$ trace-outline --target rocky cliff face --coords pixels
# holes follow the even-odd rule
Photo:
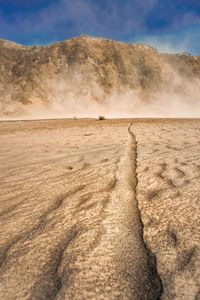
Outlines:
[[[43,47],[29,46],[30,47],[21,46],[11,42],[0,40],[0,118],[29,118],[46,117],[95,116],[102,113],[108,116],[124,117],[129,116],[162,116],[200,116],[200,62],[200,58],[185,54],[172,55],[159,53],[156,49],[143,45],[132,45],[99,38],[81,37]]]

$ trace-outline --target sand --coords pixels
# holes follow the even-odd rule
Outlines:
[[[200,203],[199,198],[200,184],[200,120],[112,120],[108,121],[82,120],[73,121],[67,120],[45,120],[47,121],[0,122],[0,299],[7,299],[200,299],[200,224],[199,219]]]

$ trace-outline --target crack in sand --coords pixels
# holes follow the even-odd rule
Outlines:
[[[137,187],[138,183],[137,172],[137,143],[136,138],[134,134],[131,129],[133,123],[131,123],[128,129],[129,136],[129,140],[128,151],[129,159],[133,168],[134,181],[133,188],[134,199],[136,207],[136,211],[135,214],[137,218],[139,233],[139,241],[141,249],[141,253],[142,251],[146,257],[144,261],[146,264],[145,268],[142,270],[147,271],[143,274],[146,279],[145,285],[142,286],[143,290],[143,295],[142,299],[161,299],[161,297],[163,290],[162,282],[160,277],[157,271],[157,264],[155,255],[151,251],[145,242],[144,237],[144,224],[143,224],[138,204],[137,195]]]

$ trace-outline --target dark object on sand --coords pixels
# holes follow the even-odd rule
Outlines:
[[[99,116],[99,120],[105,120],[105,117],[103,116]]]

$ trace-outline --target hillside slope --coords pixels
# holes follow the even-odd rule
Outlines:
[[[0,40],[0,118],[27,118],[48,117],[95,116],[102,113],[108,116],[116,117],[137,116],[159,116],[163,117],[178,116],[200,116],[198,112],[200,107],[200,58],[185,54],[172,55],[159,53],[156,49],[145,45],[139,45],[127,44],[104,39],[83,36],[44,47],[28,46],[21,46],[11,42]]]

